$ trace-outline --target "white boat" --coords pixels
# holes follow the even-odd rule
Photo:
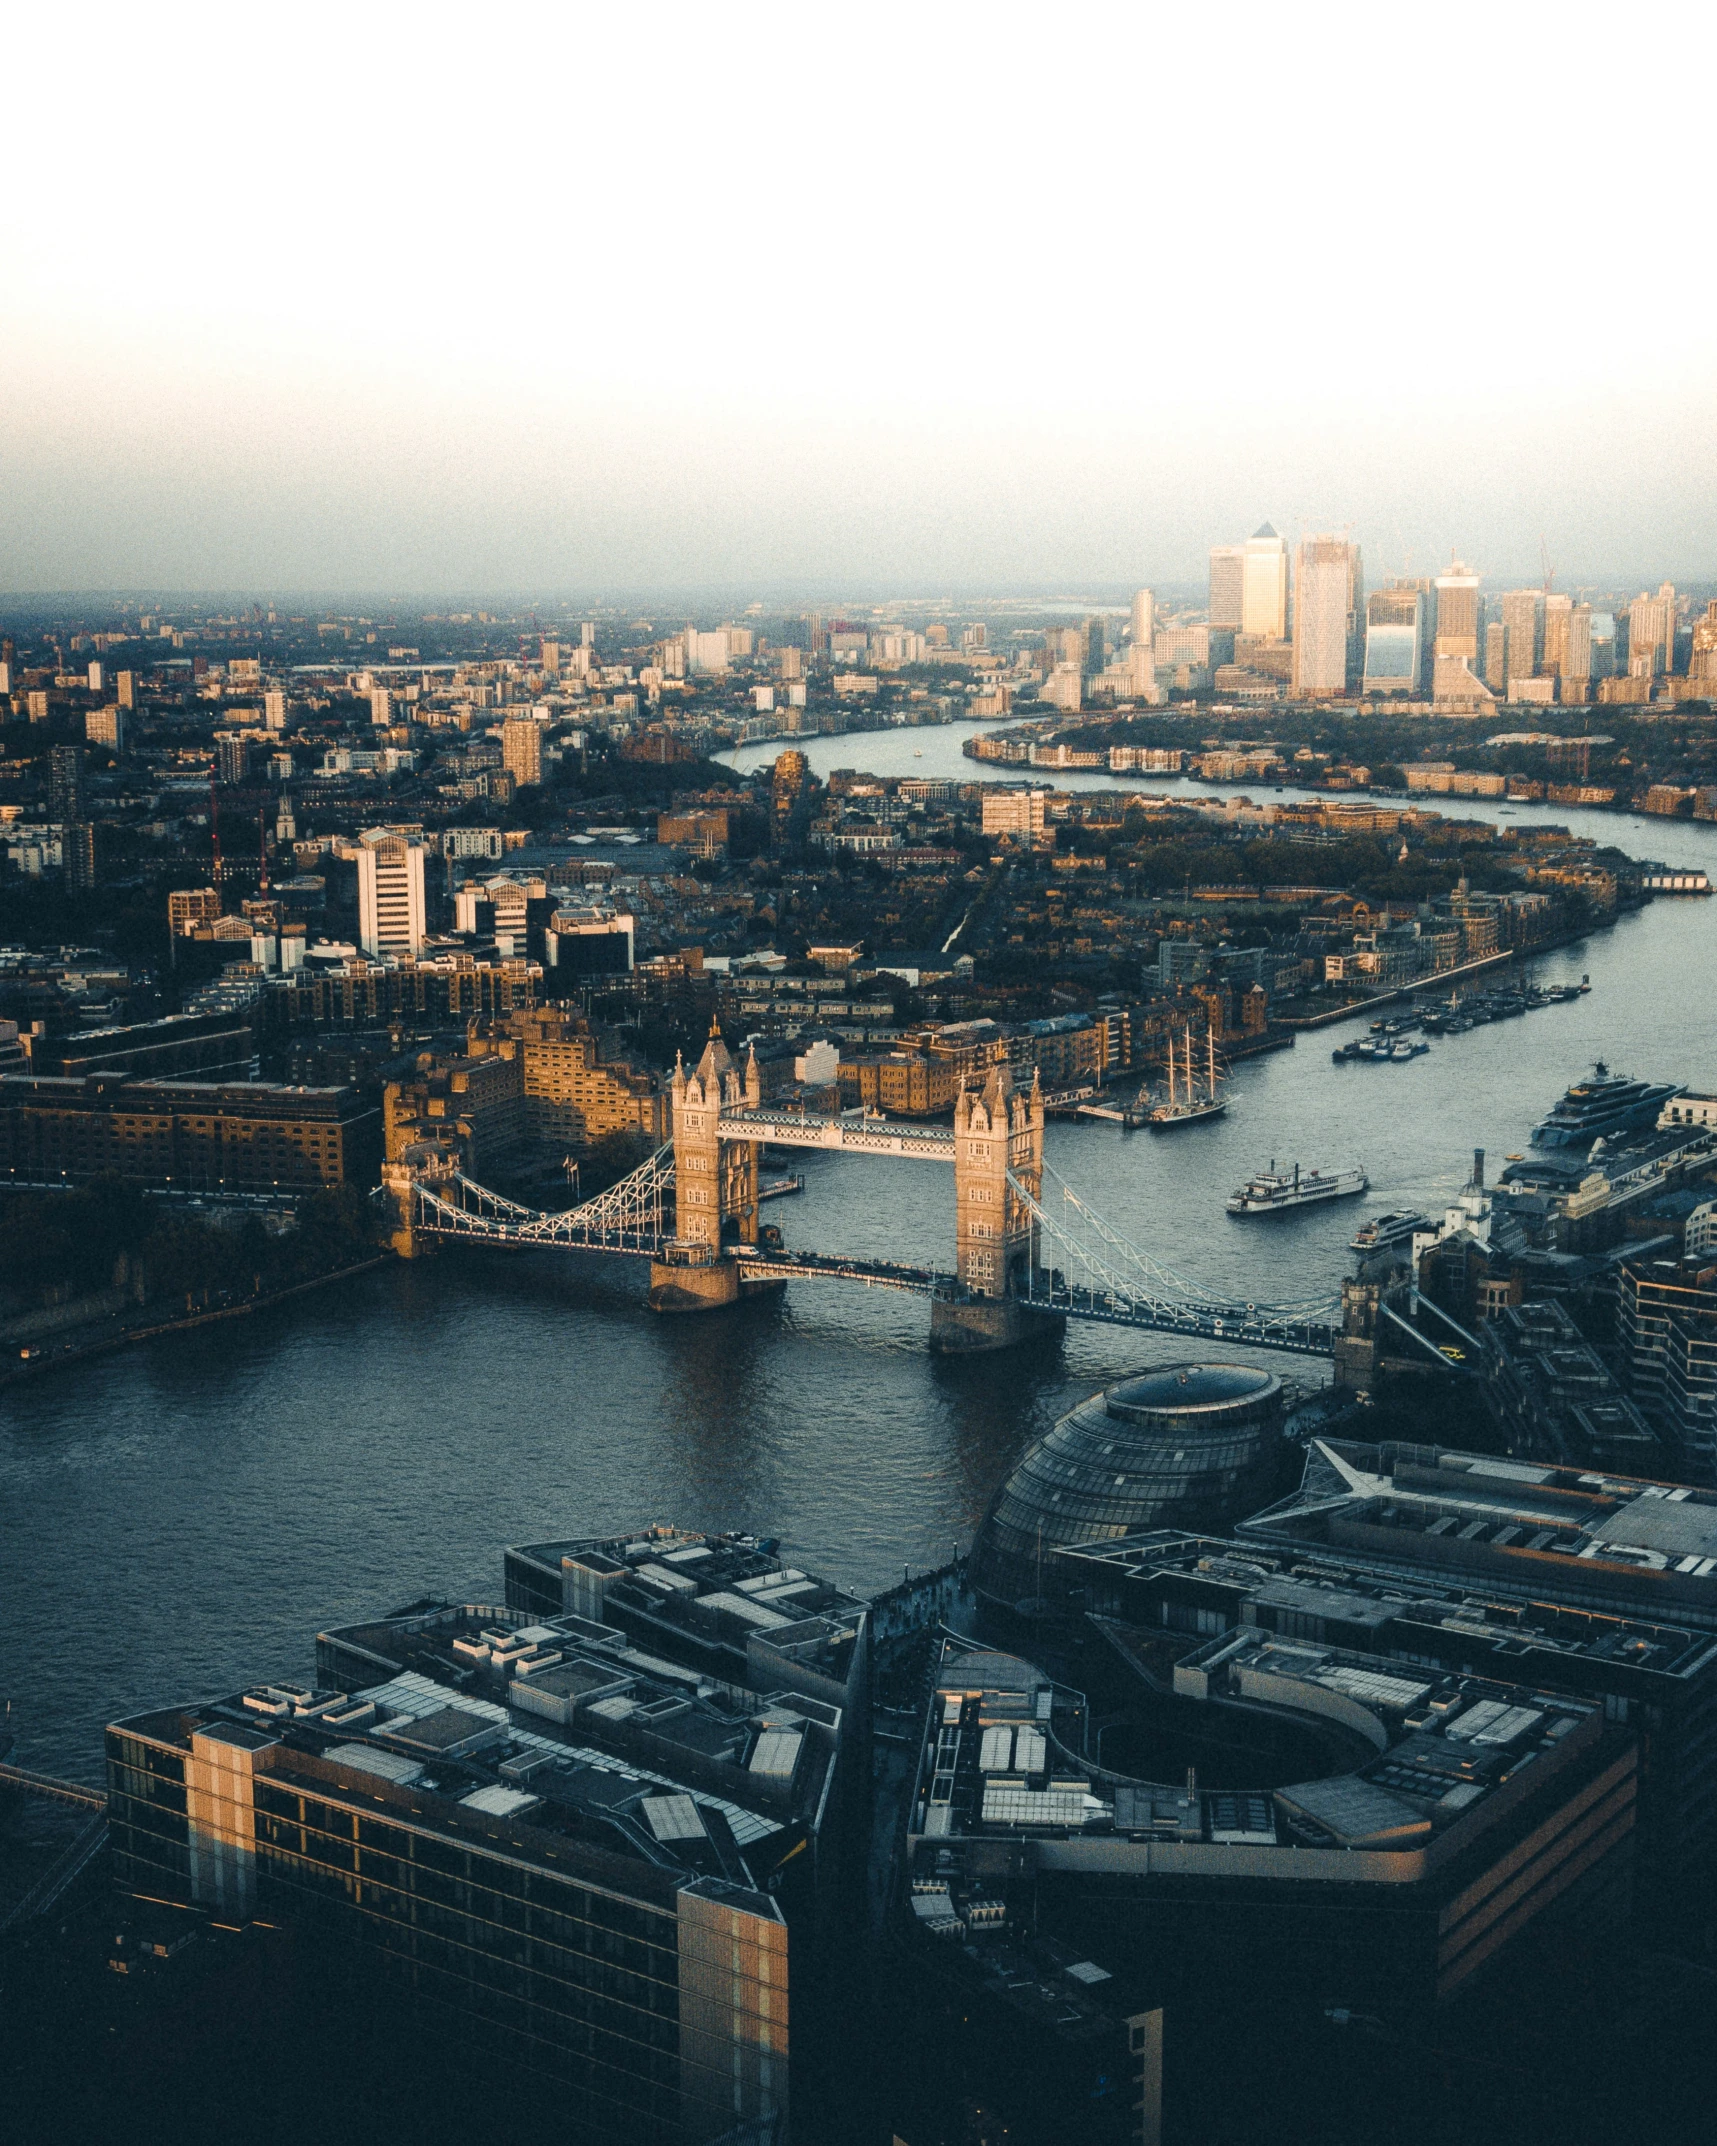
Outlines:
[[[1239,1216],[1281,1212],[1330,1199],[1360,1194],[1368,1190],[1369,1180],[1363,1168],[1305,1170],[1296,1162],[1290,1171],[1278,1171],[1273,1159],[1268,1171],[1258,1173],[1231,1194],[1226,1203],[1226,1212]]]

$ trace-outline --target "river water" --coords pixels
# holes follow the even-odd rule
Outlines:
[[[1169,1340],[1073,1325],[1059,1346],[961,1362],[930,1357],[921,1301],[833,1284],[794,1284],[782,1301],[700,1321],[653,1318],[634,1270],[559,1256],[462,1253],[386,1268],[262,1314],[113,1354],[0,1393],[0,1690],[12,1694],[24,1762],[97,1778],[102,1724],[117,1714],[275,1676],[308,1678],[315,1630],[433,1594],[496,1601],[505,1542],[659,1520],[778,1533],[813,1568],[860,1587],[878,1586],[967,1542],[992,1491],[1029,1441],[1093,1386],[1177,1352]],[[1333,1292],[1363,1214],[1447,1203],[1481,1144],[1498,1167],[1566,1085],[1599,1056],[1626,1072],[1713,1086],[1715,902],[1664,901],[1536,965],[1544,981],[1592,976],[1588,998],[1451,1039],[1406,1065],[1333,1067],[1328,1030],[1236,1070],[1230,1116],[1162,1140],[1084,1121],[1050,1128],[1048,1207],[1059,1212],[1064,1181],[1153,1258],[1222,1297],[1282,1301]],[[799,1155],[807,1190],[770,1208],[791,1244],[951,1264],[951,1181],[935,1164]],[[1269,1160],[1365,1164],[1368,1197],[1267,1222],[1230,1220],[1221,1206],[1229,1188]],[[954,726],[811,741],[812,765],[971,777]],[[1637,853],[1717,870],[1717,830],[1685,823],[1527,809]],[[1310,1381],[1322,1366],[1275,1357],[1271,1367]]]

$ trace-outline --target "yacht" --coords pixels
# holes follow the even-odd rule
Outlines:
[[[1548,1116],[1532,1130],[1531,1145],[1542,1148],[1570,1147],[1589,1148],[1594,1141],[1621,1133],[1645,1129],[1654,1124],[1665,1101],[1683,1092],[1680,1086],[1644,1082],[1613,1073],[1599,1060],[1590,1078],[1572,1085]]]
[[[1305,1170],[1296,1162],[1290,1171],[1278,1171],[1273,1160],[1268,1171],[1258,1173],[1231,1194],[1226,1203],[1226,1212],[1238,1216],[1279,1212],[1335,1198],[1360,1194],[1367,1190],[1370,1182],[1363,1168]]]

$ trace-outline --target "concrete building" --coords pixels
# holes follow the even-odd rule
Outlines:
[[[1347,691],[1356,674],[1364,601],[1362,568],[1358,546],[1332,536],[1304,539],[1297,551],[1294,597],[1292,687],[1297,696],[1339,695]]]
[[[1709,1253],[1691,1247],[1685,1260],[1643,1259],[1626,1261],[1621,1269],[1617,1306],[1617,1339],[1634,1399],[1652,1424],[1679,1448],[1687,1476],[1704,1485],[1717,1487],[1717,1266]],[[1709,1237],[1708,1225],[1689,1236]]]
[[[1276,641],[1286,640],[1288,628],[1289,567],[1287,543],[1266,522],[1242,547],[1242,599],[1240,628],[1247,636]]]
[[[416,957],[426,940],[425,852],[421,844],[404,836],[367,831],[356,850],[360,945],[369,956]]]
[[[545,1005],[467,1024],[467,1057],[515,1057],[518,1062],[522,1137],[547,1158],[586,1155],[597,1140],[616,1133],[637,1133],[657,1147],[671,1135],[668,1098],[659,1076],[629,1060],[614,1042],[568,1006]]]

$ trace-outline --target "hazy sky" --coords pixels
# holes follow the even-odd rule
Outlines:
[[[11,22],[0,262],[0,589],[141,588],[434,592],[882,582],[898,589],[1194,580],[1208,548],[1254,527],[1352,529],[1372,577],[1461,553],[1491,575],[1537,575],[1541,532],[1564,584],[1717,577],[1717,306],[1706,107],[1717,43],[1710,7],[1631,18],[1584,5],[969,6],[585,5],[91,6],[65,0]]]

